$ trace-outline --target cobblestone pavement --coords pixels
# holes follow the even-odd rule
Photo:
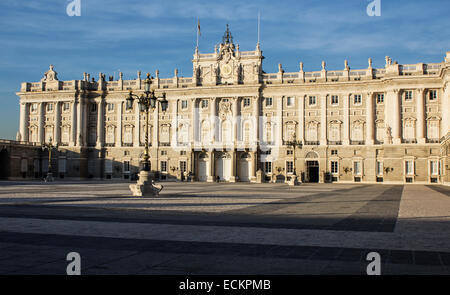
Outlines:
[[[163,183],[164,189],[158,198],[132,198],[128,189],[129,182],[104,182],[0,182],[0,274],[65,274],[67,265],[66,256],[69,252],[78,252],[81,256],[81,274],[365,274],[369,263],[366,259],[367,253],[376,251],[381,255],[381,274],[450,274],[450,187],[417,185],[309,184],[293,187],[282,184]]]

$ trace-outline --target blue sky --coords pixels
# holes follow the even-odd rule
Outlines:
[[[14,139],[18,129],[19,113],[18,98],[15,94],[23,81],[39,81],[49,65],[53,64],[60,80],[80,79],[85,71],[97,79],[99,71],[111,76],[120,69],[124,74],[124,79],[135,79],[137,70],[154,73],[159,68],[161,77],[172,77],[174,69],[178,68],[181,76],[192,76],[191,60],[196,40],[196,18],[200,18],[201,25],[200,52],[212,52],[215,44],[220,43],[226,24],[230,25],[235,42],[240,44],[241,50],[254,50],[257,40],[257,14],[261,12],[261,47],[265,56],[264,67],[265,72],[277,72],[277,63],[281,63],[286,71],[298,71],[300,61],[304,61],[305,71],[320,70],[322,60],[326,61],[328,69],[342,69],[347,58],[351,68],[367,68],[367,58],[372,57],[375,67],[384,67],[384,58],[387,54],[400,63],[442,62],[446,51],[450,51],[450,0],[417,1],[413,0],[381,0],[381,17],[370,17],[365,13],[370,0],[344,0],[248,1],[236,0],[218,1],[214,0],[202,1],[81,0],[81,16],[68,17],[65,7],[72,1],[66,0],[0,0],[0,98],[2,103],[0,110],[0,138]]]

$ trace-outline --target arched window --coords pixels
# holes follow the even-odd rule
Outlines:
[[[314,121],[308,123],[306,131],[306,140],[309,141],[314,142],[318,140],[318,123]]]
[[[290,141],[294,140],[295,134],[296,134],[295,130],[296,128],[296,124],[293,122],[291,122],[286,125],[286,130],[285,139],[286,141]]]
[[[111,125],[109,125],[108,127],[107,125],[106,139],[105,143],[115,143],[115,126]]]
[[[189,139],[189,129],[187,124],[185,122],[184,124],[180,124],[178,130],[178,142],[182,144],[187,143],[188,143]]]
[[[332,121],[331,123],[330,121],[329,139],[331,141],[337,142],[341,140],[341,133],[340,129],[341,125],[340,122],[336,121]]]
[[[382,120],[377,120],[376,123],[376,138],[377,142],[384,142],[385,132],[385,128],[384,121]]]
[[[265,122],[264,135],[264,142],[268,143],[266,144],[271,144],[273,141],[273,124],[271,122],[267,122],[266,124]]]
[[[124,143],[127,144],[131,144],[133,141],[133,127],[132,125],[128,125],[124,127]]]
[[[232,141],[231,124],[228,120],[222,122],[221,135],[221,139],[222,143],[231,143]]]
[[[67,143],[69,142],[70,134],[70,126],[66,125],[62,127],[62,133],[61,142],[63,143]]]
[[[403,139],[414,139],[415,137],[415,121],[412,119],[408,119],[404,121]]]
[[[433,118],[428,121],[427,135],[428,139],[432,139],[436,140],[439,139],[439,120],[434,118]]]
[[[209,143],[211,142],[210,129],[209,122],[205,120],[205,121],[202,122],[201,129],[201,142],[205,144],[205,143]]]
[[[246,121],[245,123],[244,121],[243,135],[243,139],[244,143],[250,143],[251,137],[251,123],[250,121]]]
[[[49,126],[45,128],[45,142],[49,142],[51,138],[54,142],[53,127],[54,126]]]
[[[364,133],[363,129],[364,127],[364,123],[361,121],[355,121],[352,126],[351,139],[354,141],[363,141],[364,139]]]

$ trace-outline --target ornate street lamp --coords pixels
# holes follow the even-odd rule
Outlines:
[[[45,149],[48,149],[48,168],[47,175],[45,179],[46,182],[50,182],[53,181],[52,172],[51,160],[52,150],[54,148],[58,148],[58,144],[54,145],[52,143],[52,138],[50,137],[48,143],[43,143],[42,146],[42,151],[45,151]]]
[[[143,166],[139,174],[139,179],[137,185],[130,185],[130,188],[135,196],[157,195],[162,188],[152,184],[152,180],[150,176],[149,149],[148,127],[149,125],[149,111],[155,109],[158,98],[155,94],[155,91],[151,89],[152,78],[148,72],[147,77],[144,81],[144,92],[140,96],[133,94],[131,89],[126,99],[127,108],[131,108],[135,99],[137,99],[139,105],[140,111],[145,111],[146,115],[145,132],[145,149],[143,159]],[[168,109],[168,102],[166,99],[166,95],[164,92],[159,99],[163,113]]]
[[[293,178],[292,176],[293,181],[291,181],[290,185],[295,185],[297,176],[296,171],[296,149],[297,147],[301,149],[303,145],[301,140],[296,140],[296,134],[294,134],[292,140],[285,143],[286,145],[287,146],[293,149]]]

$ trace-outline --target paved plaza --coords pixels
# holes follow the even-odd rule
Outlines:
[[[381,274],[450,274],[450,187],[435,185],[343,184],[304,184],[294,187],[283,184],[197,183],[166,182],[159,198],[133,198],[128,188],[129,182],[102,182],[0,182],[0,274],[66,274],[68,252],[78,252],[81,257],[81,274],[88,274],[299,274],[365,274],[369,263],[366,259],[368,252],[378,252],[381,257]]]

